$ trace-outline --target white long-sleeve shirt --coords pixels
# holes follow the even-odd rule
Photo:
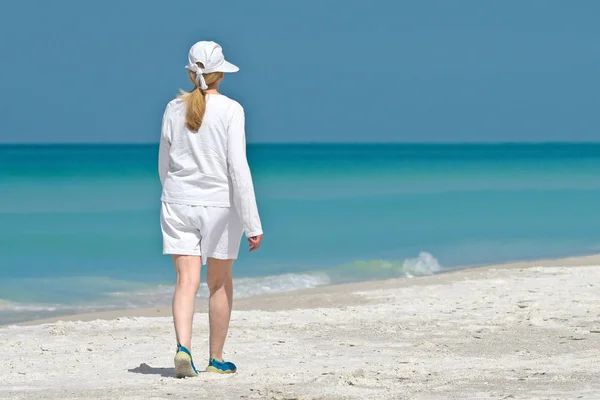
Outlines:
[[[186,125],[186,104],[184,100],[176,98],[167,105],[163,118],[159,155],[159,175],[163,187],[161,200],[168,203],[221,207],[230,207],[234,205],[240,218],[247,238],[263,234],[256,202],[252,179],[246,156],[245,125],[244,110],[239,103],[223,95],[206,94],[206,110],[201,127],[197,132],[189,130]]]

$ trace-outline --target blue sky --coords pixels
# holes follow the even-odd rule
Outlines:
[[[600,129],[600,86],[598,76],[600,69],[600,2],[592,0],[564,1],[540,0],[516,1],[352,1],[186,1],[43,1],[11,0],[0,4],[0,142],[157,142],[163,109],[179,88],[189,88],[185,66],[189,47],[197,40],[215,40],[223,45],[226,57],[241,67],[240,73],[228,76],[221,90],[241,102],[246,110],[249,142],[493,142],[516,141],[598,141]]]

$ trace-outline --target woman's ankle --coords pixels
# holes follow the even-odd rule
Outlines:
[[[177,343],[177,348],[183,347],[189,351],[191,351],[191,343]]]

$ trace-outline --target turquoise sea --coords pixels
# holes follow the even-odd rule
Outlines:
[[[333,283],[437,273],[451,269],[505,261],[600,252],[600,144],[506,144],[496,145],[342,144],[268,145],[249,145],[248,151],[265,232],[264,246],[255,254],[243,253],[234,267],[236,295],[241,297]],[[147,307],[170,304],[174,275],[169,256],[162,256],[159,222],[160,188],[157,170],[157,145],[54,145],[50,146],[0,146],[0,324],[67,313],[130,307]],[[206,297],[204,286],[198,296]]]

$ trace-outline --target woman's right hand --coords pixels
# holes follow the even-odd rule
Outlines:
[[[260,247],[262,240],[264,236],[263,234],[260,235],[248,238],[249,247],[250,247],[249,251],[252,252],[256,250]]]

